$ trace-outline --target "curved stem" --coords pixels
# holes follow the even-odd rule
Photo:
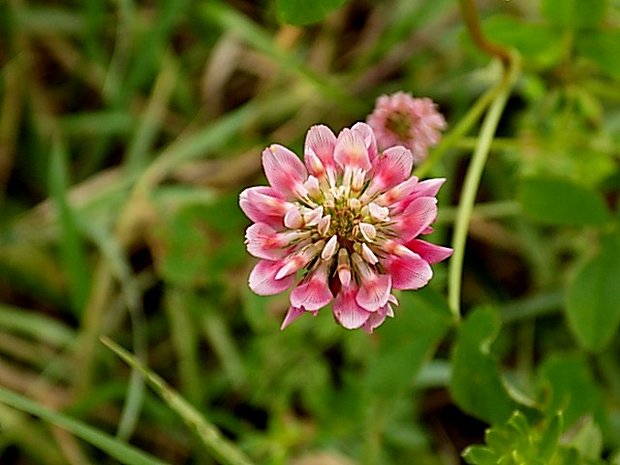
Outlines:
[[[500,59],[506,68],[511,60],[511,54],[510,50],[500,45],[490,41],[484,36],[481,26],[477,8],[476,7],[475,0],[460,0],[461,13],[466,25],[475,44],[483,51]]]
[[[509,68],[503,79],[496,88],[498,92],[483,121],[477,145],[465,178],[456,217],[452,244],[454,252],[450,262],[448,280],[448,302],[451,310],[456,320],[460,319],[460,301],[462,274],[466,240],[475,200],[482,174],[496,129],[519,69],[519,60],[518,55],[514,54],[509,62]]]

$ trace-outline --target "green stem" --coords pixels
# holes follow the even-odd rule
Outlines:
[[[447,149],[455,145],[471,128],[478,120],[486,109],[498,96],[498,92],[501,92],[503,86],[501,85],[488,90],[478,99],[465,116],[461,119],[456,127],[449,134],[445,136],[437,147],[420,167],[415,170],[414,174],[420,178],[427,174],[441,158]],[[460,0],[461,12],[464,21],[476,45],[482,50],[500,59],[505,67],[511,63],[512,55],[510,51],[499,45],[488,41],[483,34],[474,0]]]
[[[487,53],[500,59],[505,66],[508,66],[512,59],[510,50],[500,45],[490,41],[485,37],[482,30],[477,8],[476,9],[475,0],[460,0],[461,14],[465,23],[474,42],[478,48]]]
[[[461,139],[473,126],[479,119],[487,108],[495,98],[498,91],[497,86],[489,90],[480,96],[463,118],[459,121],[452,131],[448,133],[431,153],[424,163],[415,169],[413,174],[419,178],[426,176],[443,156],[447,150],[455,146]]]
[[[466,240],[475,200],[482,174],[496,129],[509,96],[519,68],[519,60],[516,54],[510,61],[510,65],[504,77],[497,87],[497,93],[483,121],[477,145],[465,178],[456,218],[452,245],[454,252],[450,262],[448,281],[448,302],[454,317],[458,322],[460,318],[460,302],[462,274]]]

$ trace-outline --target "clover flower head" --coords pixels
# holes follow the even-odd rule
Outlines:
[[[437,105],[429,98],[414,98],[410,93],[398,92],[391,95],[383,95],[377,98],[373,112],[367,117],[367,122],[374,132],[380,149],[384,149],[396,145],[403,145],[412,151],[414,158],[414,163],[418,164],[428,156],[428,148],[437,144],[441,137],[441,132],[446,126],[446,122],[443,116],[437,109]]]
[[[392,289],[417,289],[427,284],[432,276],[431,264],[446,259],[452,250],[421,240],[418,236],[430,233],[437,213],[436,195],[444,179],[432,179],[420,182],[411,173],[414,159],[411,151],[401,146],[395,146],[379,153],[372,129],[366,123],[357,123],[353,127],[343,129],[337,136],[325,125],[313,126],[307,133],[304,150],[304,163],[290,150],[280,145],[272,145],[263,150],[262,159],[265,173],[270,186],[247,187],[240,195],[240,207],[254,223],[246,230],[246,243],[249,253],[260,259],[249,275],[249,286],[257,295],[274,295],[292,287],[289,309],[282,324],[283,329],[306,312],[314,314],[331,303],[333,314],[337,322],[347,329],[363,328],[370,333],[394,312],[392,306],[397,304]]]

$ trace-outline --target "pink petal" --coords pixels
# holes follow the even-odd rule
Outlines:
[[[413,155],[409,150],[401,146],[395,146],[384,151],[375,164],[375,171],[373,179],[369,187],[369,191],[373,193],[383,191],[393,187],[403,182],[409,178],[413,165]]]
[[[288,196],[298,196],[305,191],[303,184],[308,176],[306,169],[300,159],[291,151],[285,147],[277,144],[273,144],[264,150],[262,157],[264,172],[271,186],[277,191]]]
[[[410,289],[408,290],[418,289],[426,285],[432,277],[433,273],[429,264],[419,256],[411,254],[400,256],[392,255],[381,262],[392,277],[392,286],[396,289]]]
[[[433,178],[435,179],[429,179],[418,183],[413,190],[400,198],[403,199],[394,204],[393,213],[403,212],[415,199],[423,197],[435,197],[445,181],[445,178]]]
[[[376,311],[387,303],[389,298],[392,285],[391,278],[389,275],[373,274],[369,277],[365,278],[359,288],[356,298],[356,302],[363,308],[371,312],[375,312]]]
[[[283,330],[295,321],[304,314],[307,313],[302,309],[291,306],[288,310],[282,323],[280,329]]]
[[[433,197],[421,197],[413,201],[395,220],[395,229],[400,233],[402,241],[407,241],[414,238],[427,228],[431,223],[435,221],[437,214],[437,199]]]
[[[254,222],[258,222],[267,224],[273,227],[282,227],[283,223],[283,218],[291,205],[280,197],[276,191],[270,187],[265,186],[249,187],[240,193],[239,205],[246,215]]]
[[[262,223],[256,223],[247,228],[246,233],[246,242],[248,252],[255,257],[270,260],[278,260],[283,258],[289,252],[283,248],[287,245],[286,236],[279,234],[272,228],[266,224]]]
[[[420,256],[426,261],[431,264],[437,263],[442,261],[449,257],[453,252],[451,248],[444,247],[421,240],[417,239],[414,239],[405,244],[405,246]]]
[[[310,128],[306,136],[304,147],[304,156],[306,166],[309,172],[318,178],[322,177],[323,173],[316,172],[316,164],[312,161],[316,156],[325,170],[334,169],[336,165],[333,156],[334,149],[336,142],[336,138],[331,129],[324,125],[317,125]]]
[[[333,312],[336,319],[345,329],[353,329],[360,328],[368,320],[372,313],[359,306],[355,299],[357,289],[353,283],[350,287],[342,288],[336,297],[333,306]]]
[[[432,178],[434,179],[429,179],[419,182],[416,187],[412,194],[416,197],[435,197],[441,187],[445,182],[445,178]]]
[[[303,280],[292,292],[290,296],[290,301],[293,307],[303,308],[308,311],[318,310],[327,305],[334,298],[329,288],[325,263]]]
[[[379,326],[384,322],[387,316],[393,316],[393,312],[391,306],[388,304],[386,304],[377,311],[371,314],[370,318],[366,322],[363,327],[366,332],[370,334]]]
[[[362,122],[358,122],[352,126],[352,130],[357,132],[361,135],[363,139],[368,152],[370,162],[374,167],[377,157],[377,145],[374,133],[371,127],[367,124]]]
[[[250,289],[258,295],[266,296],[280,293],[290,287],[294,278],[294,274],[280,279],[275,279],[276,274],[284,263],[280,261],[260,260],[255,266],[251,272],[248,280]]]
[[[345,128],[339,133],[334,150],[334,160],[343,168],[358,168],[368,171],[372,168],[370,161],[368,150],[363,137],[360,132]]]
[[[411,177],[393,187],[383,194],[378,197],[377,202],[379,205],[386,206],[393,206],[393,211],[398,212],[403,211],[410,202],[404,204],[405,199],[407,199],[415,189],[418,182],[418,178],[412,175]],[[414,200],[412,196],[411,201]]]

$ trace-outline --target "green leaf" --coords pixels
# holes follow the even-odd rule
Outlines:
[[[132,465],[166,465],[166,463],[141,451],[140,450],[88,425],[78,421],[66,415],[46,408],[30,400],[0,386],[0,402],[22,411],[29,413],[60,427],[100,449],[123,464]]]
[[[487,446],[471,446],[464,452],[463,456],[467,463],[475,465],[585,465],[576,450],[570,447],[566,447],[559,441],[563,426],[561,413],[554,414],[539,424],[532,426],[524,414],[519,411],[515,411],[507,422],[498,425],[494,425],[486,431]],[[489,442],[490,437],[501,438],[501,441]]]
[[[581,54],[594,62],[605,72],[614,78],[620,79],[620,60],[618,60],[618,50],[620,50],[620,31],[616,30],[605,30],[603,31],[591,31],[579,35],[578,39],[575,44],[577,49]]]
[[[600,458],[603,451],[603,437],[600,429],[591,417],[588,417],[579,427],[567,443],[569,445],[575,448],[580,454],[583,457],[590,461],[594,461]]]
[[[604,414],[602,394],[593,377],[586,359],[580,355],[555,355],[544,361],[540,368],[539,376],[545,395],[544,410],[549,417],[559,411],[563,411],[564,425],[569,428],[584,415],[594,415],[597,421],[604,422]]]
[[[520,184],[518,194],[518,199],[525,214],[533,220],[544,224],[557,225],[599,225],[605,223],[611,218],[602,195],[594,190],[565,179],[541,176],[532,176],[523,179]]]
[[[395,396],[407,386],[412,384],[424,361],[430,358],[451,324],[451,316],[445,301],[430,289],[425,289],[417,292],[404,292],[399,296],[400,304],[395,310],[397,314],[396,319],[386,321],[377,332],[380,341],[380,345],[369,364],[366,383],[372,394],[386,396]]]
[[[487,448],[482,446],[469,446],[463,453],[463,457],[466,462],[473,465],[494,465],[497,463],[495,453]]]
[[[74,211],[68,203],[68,156],[64,147],[60,141],[56,139],[52,149],[49,170],[49,189],[58,212],[61,233],[60,238],[60,245],[63,264],[68,276],[71,301],[73,310],[78,314],[82,311],[87,299],[90,287],[89,268],[87,261],[85,247],[83,240],[78,230],[78,221]]]
[[[466,412],[490,423],[494,423],[506,421],[516,406],[515,402],[511,399],[502,381],[498,365],[490,352],[490,346],[497,336],[500,326],[498,314],[490,308],[485,307],[474,310],[463,323],[459,331],[452,356],[453,368],[450,390],[454,399],[459,407]]]
[[[483,29],[487,36],[494,41],[516,48],[524,58],[541,67],[551,67],[558,63],[564,52],[563,38],[561,32],[541,24],[536,24],[522,21],[511,16],[497,15],[484,20]]]
[[[616,235],[605,239],[598,254],[589,260],[578,270],[568,288],[566,311],[570,326],[580,344],[589,351],[596,352],[603,350],[610,342],[617,332],[620,321],[620,259],[620,237]]]
[[[541,11],[544,17],[553,24],[564,28],[577,29],[582,29],[593,28],[601,22],[605,16],[607,3],[606,0],[542,0],[541,5]]]
[[[281,21],[297,25],[305,25],[317,22],[323,19],[334,10],[342,6],[346,0],[276,0],[276,6],[278,14]]]
[[[554,416],[553,416],[542,436],[540,442],[540,450],[538,456],[544,463],[548,463],[557,448],[558,442],[563,429],[563,417],[561,413],[558,413]]]

